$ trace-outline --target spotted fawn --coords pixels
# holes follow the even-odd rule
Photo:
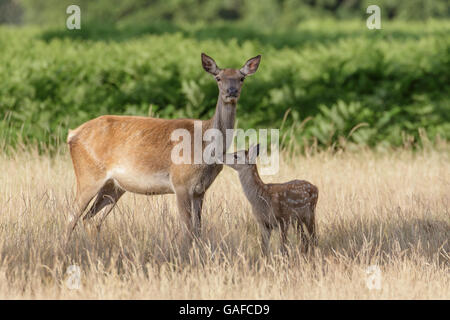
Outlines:
[[[303,248],[303,252],[307,252],[309,248],[310,244],[316,244],[317,240],[315,226],[315,210],[318,199],[318,188],[309,182],[302,180],[293,180],[285,183],[275,184],[267,184],[262,181],[258,173],[256,162],[256,158],[259,154],[259,143],[247,150],[230,154],[227,154],[227,159],[232,161],[226,161],[226,165],[234,169],[238,172],[241,184],[244,192],[252,207],[252,211],[260,226],[261,230],[261,245],[263,253],[267,255],[269,245],[271,232],[276,226],[280,226],[283,253],[287,252],[287,233],[290,223],[293,223],[296,227],[298,234],[301,234]],[[308,234],[305,233],[304,226],[306,227]]]

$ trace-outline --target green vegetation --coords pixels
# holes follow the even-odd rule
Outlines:
[[[297,0],[152,0],[40,0],[0,0],[0,21],[46,24],[60,24],[65,22],[62,14],[69,4],[77,4],[83,9],[85,22],[120,23],[128,22],[144,24],[157,20],[161,20],[178,23],[215,22],[219,21],[236,22],[242,22],[263,27],[296,27],[300,21],[312,18],[333,18],[344,19],[355,18],[360,19],[369,5],[379,5],[382,9],[383,19],[397,19],[420,20],[431,18],[446,18],[450,17],[448,0]]]
[[[58,27],[0,27],[0,113],[6,119],[0,123],[0,138],[12,144],[18,141],[38,141],[53,144],[57,141],[64,141],[67,130],[101,114],[156,115],[160,117],[193,117],[206,118],[213,115],[218,89],[211,76],[203,71],[200,61],[200,52],[209,53],[221,67],[238,67],[248,58],[262,53],[263,58],[257,74],[246,79],[238,109],[238,126],[242,128],[257,127],[281,128],[284,116],[283,131],[301,143],[310,143],[315,139],[321,146],[329,146],[346,138],[348,142],[365,145],[402,145],[407,137],[419,137],[419,128],[432,140],[439,136],[446,139],[450,138],[450,101],[448,93],[450,66],[450,23],[446,21],[410,22],[385,22],[382,30],[367,30],[364,21],[322,20],[310,20],[284,32],[282,28],[271,31],[236,24],[188,25],[163,22],[139,26],[131,25],[84,25],[80,31],[71,31]]]

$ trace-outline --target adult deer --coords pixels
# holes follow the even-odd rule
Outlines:
[[[225,138],[227,129],[234,129],[236,108],[245,77],[256,72],[261,59],[259,55],[250,59],[239,69],[220,69],[212,58],[202,53],[201,57],[203,68],[215,77],[219,90],[219,94],[215,113],[212,119],[207,120],[185,119],[165,119],[131,116],[102,116],[84,123],[75,130],[69,131],[68,142],[77,182],[76,209],[72,214],[68,227],[66,239],[68,241],[79,219],[95,196],[94,202],[83,219],[90,219],[103,210],[97,225],[98,229],[123,194],[127,191],[140,194],[152,195],[161,194],[176,194],[178,210],[190,237],[199,235],[201,227],[201,214],[203,199],[205,193],[222,169],[222,164],[174,164],[171,159],[171,151],[176,142],[171,139],[171,133],[178,129],[185,129],[194,137],[194,122],[199,121],[202,125],[202,134],[209,129],[218,129]],[[202,142],[202,150],[206,146]]]

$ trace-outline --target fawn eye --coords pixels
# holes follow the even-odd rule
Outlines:
[[[240,77],[240,81],[243,82],[245,78],[243,76],[241,79]]]
[[[216,81],[219,82],[220,82],[221,79],[218,77],[216,77]]]

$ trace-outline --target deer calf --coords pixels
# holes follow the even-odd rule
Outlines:
[[[259,144],[252,147],[247,151],[230,154],[234,163],[224,163],[228,166],[234,169],[239,173],[239,177],[245,194],[252,206],[252,211],[256,218],[261,228],[262,240],[261,246],[265,255],[268,251],[271,232],[274,227],[279,226],[281,231],[282,249],[283,253],[286,253],[287,237],[287,231],[290,223],[296,223],[297,230],[301,235],[304,253],[308,251],[311,241],[314,245],[317,241],[315,227],[315,209],[318,198],[318,188],[309,182],[302,180],[295,180],[280,184],[265,184],[259,176],[256,164],[256,158],[259,154]],[[308,233],[306,236],[303,225],[305,225]]]

